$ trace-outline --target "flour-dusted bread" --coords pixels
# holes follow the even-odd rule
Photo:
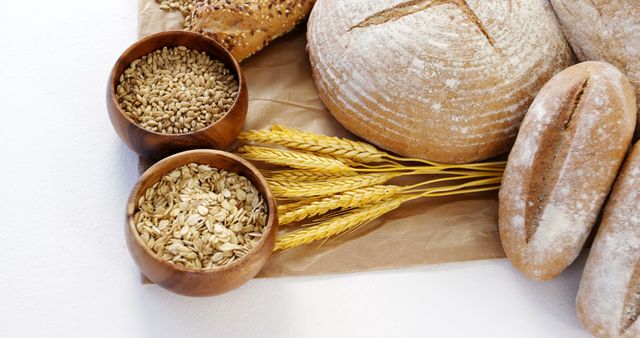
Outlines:
[[[493,1],[471,0],[414,1],[400,0],[321,0],[313,8],[308,25],[308,48],[314,79],[321,99],[341,124],[361,137],[382,147],[403,155],[450,163],[482,160],[508,151],[516,136],[518,127],[531,101],[542,85],[556,73],[573,63],[573,55],[561,32],[548,0],[497,0]]]
[[[206,1],[197,1],[188,23],[187,29],[201,33],[213,38],[227,48],[238,61],[245,59],[261,49],[274,39],[290,31],[303,19],[307,16],[316,0],[280,0],[276,1],[264,0],[208,0]]]
[[[560,274],[578,255],[596,220],[630,144],[636,121],[636,103],[633,89],[626,77],[615,67],[607,63],[591,61],[569,67],[552,78],[539,92],[524,119],[514,146],[509,156],[499,197],[499,230],[503,248],[515,267],[531,279],[548,280]]]
[[[626,75],[635,88],[636,94],[640,97],[640,0],[589,0],[551,0],[565,36],[580,61],[593,60],[601,60],[606,61],[618,67]],[[640,135],[640,124],[636,128],[636,140]]]
[[[585,327],[598,337],[640,337],[640,321],[637,320],[640,313],[640,143],[637,143],[628,157],[620,172],[608,201],[604,209],[603,218],[591,249],[578,291],[577,304],[578,316]]]

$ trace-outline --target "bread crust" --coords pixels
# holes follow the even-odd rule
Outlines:
[[[307,30],[308,47],[314,80],[321,100],[340,123],[359,136],[381,147],[403,155],[448,163],[474,162],[507,152],[513,143],[520,123],[535,94],[553,75],[573,63],[573,55],[560,30],[554,14],[548,1],[536,0],[491,1],[471,0],[324,0],[316,4],[310,16]]]
[[[640,143],[636,143],[621,169],[609,199],[604,209],[602,221],[590,252],[581,281],[577,298],[577,314],[584,326],[597,337],[640,337],[640,324],[637,320],[640,309]]]
[[[552,78],[539,92],[524,119],[506,167],[499,198],[499,230],[503,248],[515,267],[531,279],[542,280],[552,279],[562,272],[578,255],[595,222],[630,144],[636,120],[636,104],[633,89],[624,74],[608,63],[591,61],[569,67]]]
[[[616,66],[624,73],[635,88],[636,96],[640,98],[640,2],[636,0],[593,0],[589,1],[579,0],[550,0],[560,22],[563,33],[580,61],[595,60],[600,60],[608,62]],[[636,126],[635,139],[640,138],[640,125]],[[638,102],[640,108],[640,100]]]
[[[276,1],[254,0],[248,1],[232,0],[208,0],[199,3],[194,10],[189,29],[211,37],[226,47],[239,62],[260,50],[273,40],[290,31],[302,20],[308,15],[316,0],[290,0]]]

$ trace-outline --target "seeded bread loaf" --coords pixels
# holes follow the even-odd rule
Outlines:
[[[564,34],[580,61],[593,60],[599,60],[606,61],[616,66],[624,73],[635,88],[636,94],[640,98],[640,0],[592,0],[588,1],[580,0],[550,0],[560,22]],[[636,140],[640,135],[640,123],[636,128]]]
[[[535,94],[553,75],[573,63],[573,55],[561,32],[548,0],[498,0],[492,1],[470,0],[377,0],[324,0],[317,3],[311,13],[308,25],[308,48],[315,83],[322,101],[341,124],[365,139],[382,147],[403,155],[450,163],[469,162],[485,159],[508,151],[515,139],[518,127]]]
[[[503,247],[514,266],[530,278],[540,280],[552,279],[562,272],[578,255],[596,220],[630,144],[636,120],[636,103],[633,89],[626,77],[615,67],[607,63],[590,61],[569,67],[552,78],[539,92],[524,119],[514,146],[509,156],[499,196],[499,232]]]
[[[640,310],[640,143],[637,143],[628,157],[618,177],[603,213],[603,218],[589,255],[579,288],[577,300],[577,308],[578,316],[585,327],[598,337],[640,337],[640,324],[637,320]]]
[[[316,0],[280,0],[276,1],[258,0],[209,0],[207,1],[197,1],[189,22],[188,29],[204,34],[216,40],[229,50],[238,61],[245,59],[265,47],[269,42],[293,29],[299,22],[307,16]]]

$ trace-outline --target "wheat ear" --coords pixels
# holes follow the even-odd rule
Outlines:
[[[321,181],[300,182],[286,181],[276,181],[268,180],[271,190],[277,198],[301,198],[327,196],[351,190],[382,184],[399,175],[398,173],[375,173],[352,176],[332,178]]]
[[[337,157],[348,158],[358,162],[366,163],[381,162],[386,162],[383,158],[387,153],[380,151],[370,144],[341,138],[322,135],[291,128],[285,127],[281,125],[273,125],[271,130],[251,130],[240,134],[238,139],[259,143],[272,144],[276,144],[295,149],[331,155]]]
[[[403,190],[403,187],[392,185],[378,185],[374,186],[348,191],[324,198],[307,204],[288,212],[281,214],[278,223],[282,225],[303,220],[307,218],[313,217],[324,214],[332,210],[339,209],[344,209],[359,208],[365,205],[378,202],[388,198]]]
[[[344,162],[334,158],[316,155],[295,151],[269,148],[252,146],[243,146],[237,150],[241,156],[250,160],[261,161],[272,164],[292,167],[293,168],[303,169],[322,170],[335,172],[344,171],[353,171],[353,169],[346,165]]]
[[[279,170],[271,173],[266,174],[267,178],[273,181],[295,181],[299,182],[306,181],[315,181],[324,180],[330,178],[353,176],[357,175],[357,172],[353,171],[344,171],[332,172],[316,170]]]
[[[289,203],[283,204],[278,205],[278,214],[281,215],[297,209],[302,207],[308,205],[313,202],[322,199],[319,197],[315,197],[317,198],[308,198]]]
[[[397,208],[403,203],[404,199],[398,198],[392,200],[382,201],[372,205],[361,208],[355,209],[341,217],[331,219],[310,227],[287,234],[277,239],[274,250],[285,250],[315,241],[320,239],[324,239],[356,228],[365,224]]]

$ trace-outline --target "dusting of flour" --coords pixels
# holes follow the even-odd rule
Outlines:
[[[498,1],[462,0],[378,0],[325,0],[317,2],[310,16],[308,27],[309,52],[315,79],[321,98],[340,122],[357,134],[381,146],[405,155],[432,158],[438,154],[463,155],[469,160],[480,159],[505,151],[516,135],[518,126],[535,94],[546,80],[572,62],[571,53],[564,39],[548,2],[543,0],[502,0]]]
[[[628,287],[632,287],[640,281],[632,281],[633,273],[640,262],[640,143],[635,145],[634,149],[621,171],[609,201],[606,207],[600,229],[592,247],[578,295],[578,305],[585,308],[583,315],[587,321],[606,328],[611,331],[601,332],[602,335],[619,336],[625,317],[640,310],[633,304],[625,304]],[[640,324],[635,320],[626,331],[626,336],[631,337],[640,336]],[[630,299],[637,301],[638,293]]]

